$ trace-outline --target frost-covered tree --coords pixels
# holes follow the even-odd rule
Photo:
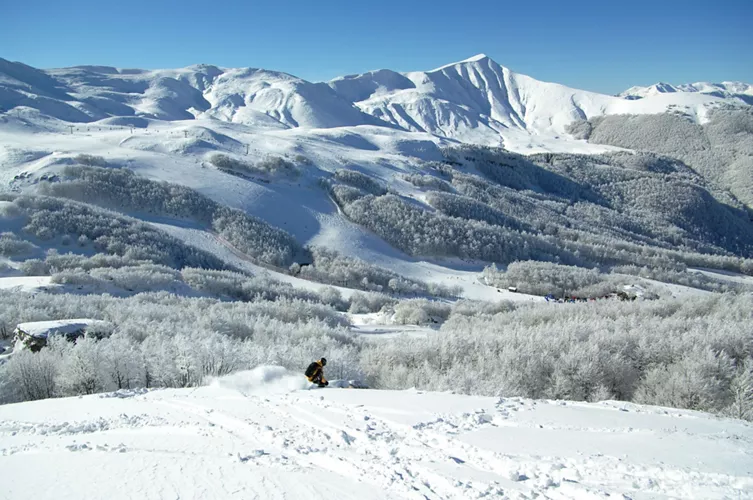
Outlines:
[[[436,323],[435,324],[441,323],[449,317],[452,308],[449,304],[423,299],[412,299],[401,301],[395,306],[394,321],[399,324],[412,324],[416,325]]]
[[[188,219],[212,228],[239,250],[262,262],[286,267],[292,263],[294,255],[302,250],[293,237],[288,233],[244,212],[221,205],[189,188],[174,184],[149,180],[138,176],[128,169],[110,169],[94,167],[71,167],[64,170],[64,181],[40,185],[41,192],[53,196],[72,199],[118,211],[155,214]],[[35,231],[43,236],[56,234],[55,228],[45,226]],[[69,231],[74,234],[82,234],[93,241],[103,235]],[[149,226],[141,225],[145,229],[155,230]]]
[[[117,332],[101,344],[101,354],[102,372],[109,379],[104,385],[111,386],[117,389],[128,389],[146,386],[144,359],[137,343],[126,335]]]
[[[24,401],[51,398],[58,394],[56,380],[60,367],[60,359],[57,353],[50,349],[44,349],[38,353],[24,350],[17,353],[5,364],[0,367],[0,373],[7,384],[5,388],[6,398],[12,401],[20,400]]]
[[[333,179],[338,182],[349,185],[353,187],[374,195],[381,195],[386,194],[387,190],[377,180],[370,176],[352,169],[340,169],[334,172]]]
[[[102,356],[100,344],[92,337],[81,337],[74,343],[67,345],[61,342],[58,346],[62,353],[62,359],[59,372],[57,376],[57,385],[63,395],[93,394],[102,391],[108,388],[102,373]]]
[[[669,113],[650,115],[614,115],[594,118],[589,122],[573,124],[571,133],[588,128],[590,142],[619,146],[635,150],[648,151],[671,156],[682,160],[712,181],[728,189],[750,207],[753,203],[753,180],[749,168],[753,163],[753,109],[740,106],[711,110],[706,122],[701,125],[686,116]]]
[[[731,403],[724,411],[727,415],[736,418],[748,420],[753,420],[753,358],[749,357],[740,362],[732,379],[729,386]]]

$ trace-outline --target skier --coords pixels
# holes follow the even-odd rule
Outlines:
[[[310,382],[315,383],[320,387],[324,387],[328,385],[328,381],[324,378],[323,371],[323,367],[326,366],[327,360],[323,356],[320,360],[312,362],[308,367],[305,372],[306,376]]]

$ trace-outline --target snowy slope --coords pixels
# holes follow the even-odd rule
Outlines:
[[[486,263],[452,259],[428,259],[412,257],[396,249],[374,234],[344,217],[317,180],[340,168],[352,168],[371,175],[406,197],[419,200],[425,193],[399,178],[405,174],[425,172],[421,161],[442,159],[438,147],[443,140],[428,134],[374,126],[341,127],[324,129],[284,128],[259,128],[207,118],[171,122],[145,119],[147,128],[115,126],[107,120],[74,127],[73,133],[61,122],[55,120],[55,128],[49,131],[36,129],[34,133],[0,124],[0,189],[24,190],[33,188],[38,179],[56,175],[80,153],[103,156],[112,166],[126,167],[147,178],[185,185],[222,204],[241,209],[291,233],[302,244],[320,245],[366,261],[410,278],[462,288],[464,297],[479,300],[503,300],[529,301],[533,298],[480,284],[477,278]],[[302,166],[300,177],[290,180],[282,179],[267,183],[238,177],[217,170],[206,160],[217,151],[252,163],[271,155],[291,159],[301,155],[311,160],[311,164]],[[264,272],[204,228],[162,218],[148,221],[181,240],[217,256],[232,265],[254,272]],[[49,285],[49,279],[10,277],[19,273],[11,269],[7,278],[0,278],[0,287],[33,289]],[[320,289],[322,285],[269,271],[276,278],[307,289]],[[573,141],[565,143],[586,148],[586,152],[604,151],[611,148]],[[62,246],[56,250],[64,253],[71,250]],[[0,232],[19,229],[0,227]],[[564,141],[553,141],[561,148]],[[131,214],[142,219],[145,214]],[[352,291],[342,290],[346,297]]]
[[[44,289],[50,286],[50,276],[14,276],[12,277],[0,277],[0,289],[8,289],[18,291],[34,291],[41,288]]]
[[[222,121],[201,119],[169,122],[148,120],[148,127],[131,129],[100,122],[77,127],[72,134],[61,127],[59,131],[28,133],[0,125],[0,180],[4,188],[23,189],[31,187],[38,177],[56,175],[80,153],[104,156],[113,165],[123,165],[148,178],[186,185],[222,204],[241,209],[291,233],[300,243],[321,245],[394,271],[407,277],[464,288],[466,298],[493,300],[505,299],[523,300],[523,296],[495,290],[476,281],[484,263],[437,262],[411,257],[389,245],[371,232],[347,220],[317,182],[320,177],[339,168],[356,168],[409,195],[414,195],[411,184],[395,182],[400,175],[420,171],[420,160],[439,160],[441,156],[434,138],[426,134],[372,126],[342,127],[327,129],[280,128],[260,129]],[[313,164],[303,167],[301,176],[291,181],[279,180],[267,183],[240,178],[217,170],[205,160],[215,152],[234,155],[244,161],[253,161],[272,155],[290,158],[300,154],[310,159]],[[268,272],[276,278],[309,289],[320,289],[323,285],[260,269],[202,228],[186,226],[184,222],[159,219],[151,222],[184,242],[212,253],[230,264],[254,272]],[[20,281],[7,279],[6,287],[16,287]],[[245,156],[245,145],[249,146],[249,155]],[[347,297],[353,291],[341,290]]]
[[[270,366],[224,378],[209,387],[177,390],[137,391],[0,406],[0,468],[4,471],[3,499],[154,498],[355,498],[460,499],[488,497],[521,498],[753,498],[753,428],[747,424],[699,413],[613,402],[595,404],[473,397],[434,393],[336,389],[306,390],[303,378]]]

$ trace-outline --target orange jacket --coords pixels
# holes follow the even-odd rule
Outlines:
[[[326,382],[323,373],[323,365],[320,360],[318,360],[311,363],[307,369],[305,374],[310,382],[312,382],[316,379],[320,378],[321,382]]]

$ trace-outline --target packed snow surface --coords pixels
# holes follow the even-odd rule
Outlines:
[[[75,398],[44,400],[0,407],[0,467],[5,478],[0,497],[10,499],[151,498],[338,499],[413,498],[417,499],[520,498],[753,498],[753,428],[744,422],[721,419],[700,413],[609,401],[597,404],[465,396],[425,392],[342,389],[308,389],[303,377],[274,366],[222,378],[203,388],[147,391],[136,390]]]

